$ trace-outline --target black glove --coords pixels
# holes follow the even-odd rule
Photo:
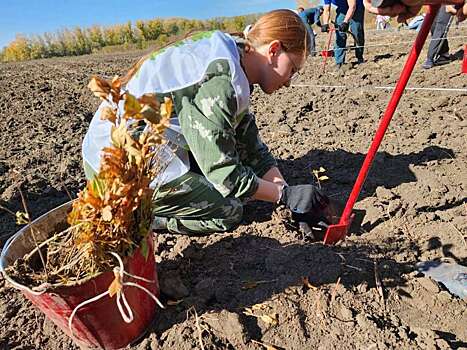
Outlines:
[[[282,203],[289,209],[294,213],[298,213],[300,214],[307,213],[319,210],[326,206],[329,202],[329,200],[325,194],[321,190],[315,186],[311,185],[298,185],[294,186],[288,186],[284,187],[280,201]]]
[[[329,202],[326,206],[312,212],[301,214],[292,212],[292,221],[297,230],[302,234],[302,238],[307,241],[314,241],[323,239],[329,225],[335,224],[339,222],[340,216],[344,208],[344,204],[330,199]]]
[[[292,221],[296,229],[301,233],[304,240],[309,241],[314,241],[319,240],[323,238],[329,223],[324,220],[326,219],[316,219],[313,217],[310,218],[310,215],[304,214],[298,214],[292,212]]]
[[[327,24],[323,24],[321,27],[321,32],[327,32],[325,33],[329,32],[329,25]]]
[[[349,24],[347,22],[343,22],[341,23],[337,26],[337,30],[341,32],[348,32],[349,28]]]

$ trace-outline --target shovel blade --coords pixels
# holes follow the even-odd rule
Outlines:
[[[327,229],[323,242],[324,244],[333,245],[339,241],[345,238],[349,230],[349,228],[355,215],[353,214],[346,220],[342,220],[344,221],[337,224],[330,225]]]

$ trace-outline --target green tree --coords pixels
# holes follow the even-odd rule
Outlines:
[[[105,47],[105,42],[102,30],[103,29],[99,26],[96,25],[88,29],[88,35],[90,42],[91,47],[91,51],[102,48],[104,45]]]
[[[150,40],[149,31],[149,29],[146,23],[147,22],[141,21],[143,20],[138,20],[135,25],[138,31],[138,34],[142,41],[146,41]]]
[[[75,54],[79,55],[91,53],[91,43],[90,39],[86,36],[86,32],[81,29],[82,28],[76,27],[75,26],[73,33],[72,33],[74,37],[74,46]]]
[[[175,35],[179,34],[180,30],[179,26],[177,25],[176,20],[172,19],[168,20],[167,20],[163,23],[164,33],[168,36]]]
[[[163,28],[163,24],[161,20],[159,19],[155,19],[147,22],[146,22],[148,34],[148,40],[157,40],[160,35],[162,34]]]
[[[136,36],[133,30],[131,23],[131,21],[128,21],[125,25],[121,26],[121,39],[122,39],[124,43],[136,43]]]
[[[44,40],[41,36],[33,36],[30,40],[29,38],[30,46],[30,58],[32,59],[36,59],[48,57],[47,52],[47,48],[46,44]]]

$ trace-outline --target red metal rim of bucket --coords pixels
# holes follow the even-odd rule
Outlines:
[[[114,278],[113,271],[108,271],[77,285],[55,288],[39,295],[32,294],[22,289],[26,297],[31,301],[80,346],[88,348],[115,349],[124,348],[142,336],[154,319],[156,311],[156,303],[148,294],[138,288],[127,286],[123,287],[126,298],[133,312],[134,318],[131,323],[124,322],[116,304],[115,295],[112,299],[108,296],[84,306],[77,311],[72,323],[73,334],[69,334],[68,319],[77,305],[106,291]],[[148,250],[147,260],[138,248],[133,255],[125,260],[125,271],[133,275],[154,281],[150,283],[128,277],[124,278],[147,289],[158,298],[159,294],[159,287],[153,248],[153,240],[150,234],[147,238]],[[1,259],[2,274],[5,274],[3,270],[15,258],[8,255],[16,249],[28,249],[26,236],[29,231],[29,226],[26,226],[13,237],[3,249]],[[65,220],[71,201],[46,213],[32,223],[36,229],[55,226],[59,220]],[[22,257],[28,250],[19,254]]]

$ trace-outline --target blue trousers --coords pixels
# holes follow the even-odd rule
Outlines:
[[[350,31],[354,34],[356,39],[356,43],[359,47],[355,49],[355,53],[358,60],[363,60],[364,45],[365,41],[364,36],[364,8],[362,5],[361,7],[357,7],[353,16],[349,23]],[[334,51],[334,55],[336,64],[341,64],[345,63],[347,37],[349,36],[345,33],[336,31],[336,39]],[[340,11],[338,7],[337,12],[336,21],[336,25],[338,25],[344,21],[345,16],[346,12]]]

